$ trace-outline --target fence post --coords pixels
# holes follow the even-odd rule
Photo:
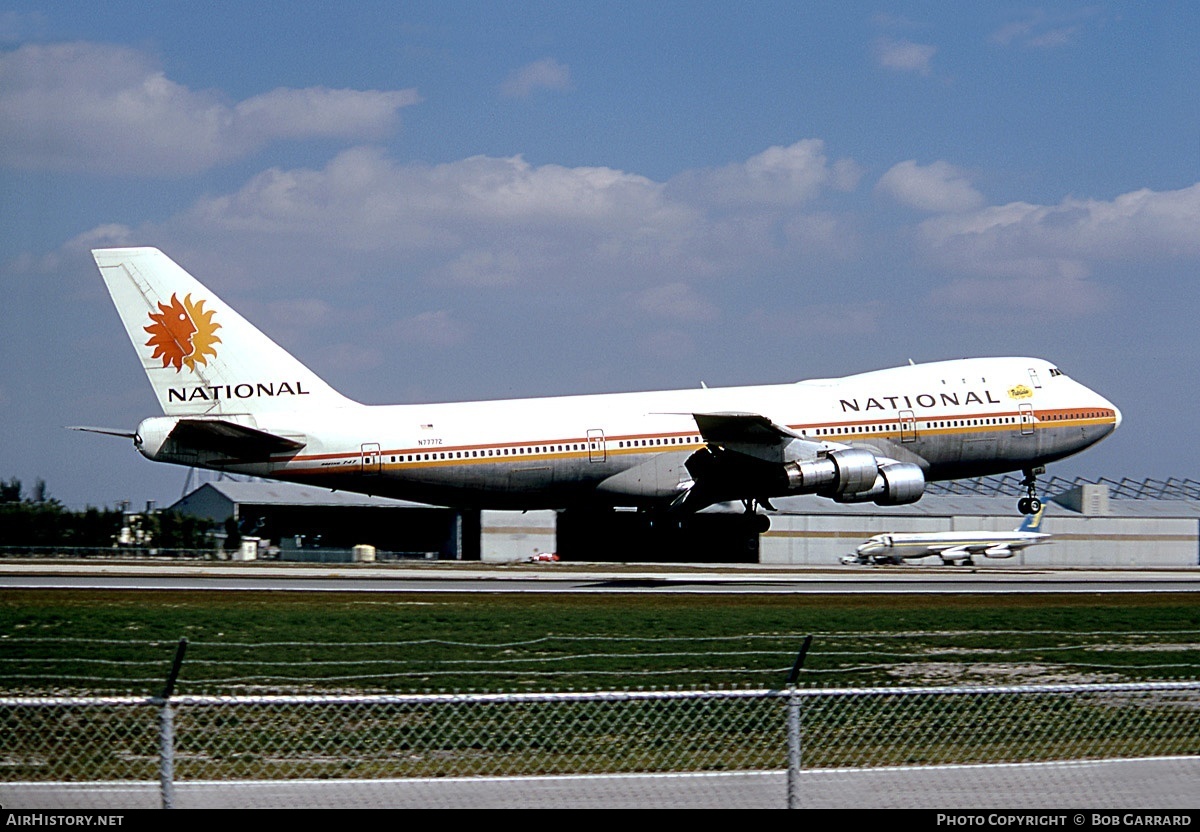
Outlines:
[[[789,692],[787,703],[787,735],[788,757],[787,786],[787,809],[793,809],[800,808],[800,796],[799,779],[801,764],[800,697],[793,687]]]
[[[187,646],[187,638],[180,638],[172,667],[160,698],[162,703],[160,714],[160,783],[161,805],[162,809],[174,809],[174,760],[175,742],[173,718],[173,708],[170,700],[182,663]]]
[[[160,781],[161,809],[174,809],[174,742],[173,709],[169,699],[163,699],[160,714]]]
[[[805,638],[787,680],[789,694],[787,698],[787,743],[788,754],[787,773],[787,809],[799,808],[800,800],[799,778],[802,763],[801,746],[802,739],[801,724],[800,696],[794,687],[812,641],[812,635]]]

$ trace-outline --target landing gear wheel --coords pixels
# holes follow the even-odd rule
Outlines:
[[[1021,484],[1027,488],[1027,496],[1019,499],[1017,504],[1018,512],[1024,515],[1035,514],[1042,509],[1042,504],[1037,495],[1036,474],[1046,472],[1044,467],[1023,470],[1025,476]]]
[[[1017,507],[1019,512],[1024,515],[1035,514],[1041,509],[1042,504],[1039,498],[1035,497],[1026,497],[1018,500]]]

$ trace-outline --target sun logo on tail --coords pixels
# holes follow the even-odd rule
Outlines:
[[[217,355],[213,345],[222,341],[214,333],[221,325],[212,321],[214,310],[204,310],[204,300],[193,302],[190,294],[181,302],[174,293],[169,304],[158,303],[160,313],[148,313],[152,323],[144,328],[151,336],[145,345],[154,348],[153,358],[161,358],[163,367],[174,366],[178,373],[186,363],[189,370],[195,371],[197,363],[207,365],[207,357]]]

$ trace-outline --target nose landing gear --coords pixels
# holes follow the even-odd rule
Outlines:
[[[1036,514],[1043,506],[1037,495],[1036,475],[1045,473],[1045,466],[1039,466],[1035,468],[1023,469],[1024,478],[1021,483],[1027,490],[1027,496],[1020,498],[1017,504],[1018,511],[1023,515]]]

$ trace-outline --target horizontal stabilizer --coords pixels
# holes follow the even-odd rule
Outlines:
[[[299,450],[305,446],[304,442],[255,429],[229,421],[209,419],[180,419],[170,434],[170,440],[187,448],[214,452],[245,460],[264,459],[276,454]]]
[[[135,431],[124,429],[119,429],[84,426],[70,426],[66,429],[72,430],[96,433],[132,439],[136,439],[137,435]]]

